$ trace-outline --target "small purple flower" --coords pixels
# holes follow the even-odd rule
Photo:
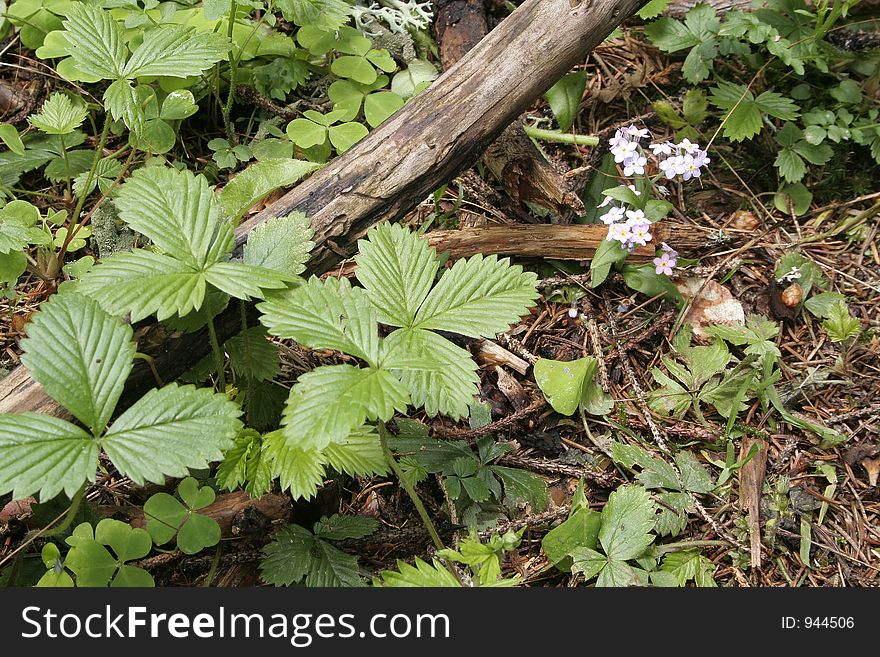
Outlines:
[[[638,223],[628,227],[629,233],[628,248],[632,249],[637,245],[644,246],[652,239],[652,235],[650,233],[650,223],[646,222],[642,223]]]
[[[615,223],[623,219],[625,214],[624,208],[615,206],[612,206],[606,213],[600,216],[600,220],[607,225]]]
[[[630,233],[629,229],[625,223],[614,223],[609,226],[609,229],[607,239],[612,241],[617,240],[624,246],[630,239]]]
[[[623,174],[628,177],[636,174],[643,175],[645,171],[645,165],[647,162],[647,158],[639,154],[635,154],[623,162],[624,167]]]
[[[662,155],[668,156],[673,155],[673,150],[674,146],[671,142],[665,141],[667,142],[660,142],[651,144],[649,147],[655,156]]]
[[[623,128],[623,133],[638,140],[645,137],[648,137],[650,133],[647,129],[642,128],[638,128],[634,125],[631,125]]]
[[[670,259],[674,259],[678,257],[678,252],[671,247],[665,242],[661,243],[661,249],[667,254]]]
[[[672,275],[672,269],[675,265],[675,260],[670,258],[668,253],[664,253],[660,256],[653,259],[653,263],[655,266],[655,273],[658,274]]]

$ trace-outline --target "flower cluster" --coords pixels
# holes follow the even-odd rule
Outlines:
[[[622,164],[625,176],[644,175],[647,159],[639,144],[639,140],[650,135],[646,129],[640,129],[632,125],[617,130],[615,134],[609,141],[616,163]]]
[[[710,161],[705,150],[700,149],[699,145],[691,142],[687,139],[683,139],[681,143],[661,142],[649,145],[655,156],[665,155],[666,157],[658,162],[658,166],[668,180],[680,175],[684,182],[701,176],[702,170]]]
[[[648,130],[631,125],[617,130],[609,142],[615,163],[622,166],[624,176],[644,175],[649,156],[654,159],[661,174],[670,180],[680,176],[683,181],[699,178],[710,160],[706,151],[701,149],[699,145],[686,139],[677,144],[667,141],[648,144],[647,149],[642,147],[641,140],[650,137]],[[629,209],[625,204],[615,205],[612,197],[606,196],[599,208],[607,208],[599,219],[608,226],[607,240],[620,242],[624,249],[631,251],[638,246],[645,246],[652,240],[651,223],[642,209]],[[653,261],[656,273],[669,275],[677,264],[677,252],[664,242],[658,255]],[[633,185],[627,186],[637,197],[642,193]],[[648,180],[652,187],[660,187],[656,182],[661,176]]]
[[[601,219],[610,226],[607,239],[619,241],[624,249],[631,251],[637,246],[644,246],[653,239],[650,230],[651,223],[641,209],[625,209],[621,207],[612,207]]]

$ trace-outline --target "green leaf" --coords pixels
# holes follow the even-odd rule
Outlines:
[[[774,162],[774,166],[778,168],[781,176],[788,182],[799,182],[806,174],[806,166],[802,158],[791,148],[782,148],[779,152]]]
[[[787,121],[791,121],[795,119],[799,116],[799,107],[789,98],[775,92],[766,91],[760,94],[755,100],[755,105],[759,110],[777,118]]]
[[[368,124],[375,128],[404,106],[404,99],[397,94],[390,91],[380,91],[366,96],[364,100],[364,115]],[[334,136],[334,131],[330,131],[331,142]]]
[[[276,271],[287,276],[296,276],[304,271],[309,252],[315,244],[311,240],[313,233],[308,218],[300,212],[293,212],[286,216],[273,218],[257,226],[250,234],[243,251],[243,260],[246,264]]]
[[[91,194],[97,186],[103,195],[109,192],[111,186],[116,179],[122,172],[122,164],[117,160],[110,158],[103,158],[98,161],[91,182],[87,185],[89,175],[88,171],[78,174],[73,181],[73,190],[78,196]]]
[[[43,104],[40,112],[30,116],[28,120],[30,124],[47,134],[68,134],[72,132],[82,124],[88,114],[87,108],[79,103],[74,104],[65,93],[55,92]]]
[[[282,490],[289,490],[292,499],[310,499],[315,496],[319,485],[323,483],[325,476],[324,464],[326,460],[322,452],[316,449],[305,450],[298,447],[290,446],[283,433],[279,430],[266,435],[264,439],[264,454],[272,469],[273,474],[279,478],[279,482]]]
[[[350,148],[356,143],[368,135],[369,130],[361,123],[353,122],[347,122],[332,126],[328,130],[329,140],[339,153],[344,152]]]
[[[224,348],[229,358],[230,365],[237,376],[250,378],[260,381],[274,378],[278,373],[280,369],[278,346],[268,340],[265,329],[259,326],[249,328],[241,332],[224,343]]]
[[[14,500],[23,499],[38,492],[42,501],[51,499],[63,491],[71,499],[85,481],[94,481],[98,460],[99,448],[94,439],[81,429],[63,420],[43,414],[29,413],[16,414],[0,414],[0,494],[11,492]]]
[[[553,85],[545,94],[547,100],[562,132],[567,132],[573,124],[586,85],[587,77],[585,72],[579,71],[566,75]]]
[[[223,394],[188,386],[169,384],[163,388],[151,390],[115,421],[103,439],[104,450],[120,472],[140,485],[146,480],[162,484],[165,476],[184,476],[188,468],[206,468],[210,462],[222,460],[222,450],[232,446],[234,438],[241,426],[238,418],[242,411]]]
[[[573,562],[571,569],[573,573],[582,573],[587,582],[599,574],[608,566],[609,561],[607,557],[599,552],[593,549],[582,547],[577,547],[571,551],[571,555]]]
[[[636,13],[639,17],[645,20],[653,18],[660,15],[666,8],[671,0],[650,0]]]
[[[433,332],[420,329],[399,329],[388,336],[384,342],[383,367],[393,370],[410,395],[412,404],[418,408],[423,406],[428,416],[433,417],[440,413],[454,419],[465,417],[469,414],[469,405],[478,391],[479,378],[476,373],[477,366],[468,352]]]
[[[212,190],[204,176],[194,174],[188,170],[179,171],[169,167],[156,166],[140,168],[120,187],[114,201],[119,211],[119,216],[134,230],[146,236],[167,254],[183,262],[199,269],[210,263],[224,259],[231,251],[234,244],[231,225],[221,215],[221,209]]]
[[[662,18],[647,25],[644,29],[646,36],[659,48],[665,52],[676,52],[688,48],[692,48],[700,43],[700,38],[689,30],[684,23],[671,18]]]
[[[301,376],[291,390],[283,417],[284,434],[291,444],[302,449],[321,449],[330,443],[343,440],[354,430],[362,426],[366,419],[388,421],[396,411],[405,412],[410,397],[400,383],[388,371],[371,368],[359,368],[349,365],[323,366]]]
[[[724,123],[724,136],[736,141],[751,139],[762,130],[762,112],[789,122],[799,115],[798,107],[792,100],[774,92],[764,92],[756,98],[747,87],[723,81],[719,81],[711,90],[710,100],[715,106],[728,111]]]
[[[325,448],[323,452],[328,464],[336,471],[358,476],[384,475],[388,472],[389,466],[376,433],[370,429],[364,428],[353,432],[341,441],[329,444]]]
[[[152,548],[152,539],[146,530],[139,528],[135,528],[124,522],[106,517],[98,523],[95,529],[95,540],[103,545],[110,547],[115,554],[119,564],[129,561],[140,559],[148,555]]]
[[[363,538],[377,531],[380,527],[379,522],[372,518],[364,516],[346,516],[338,514],[328,517],[322,517],[313,527],[314,534],[319,538],[327,540],[339,540]]]
[[[246,300],[253,298],[263,298],[268,290],[286,289],[286,280],[294,278],[273,270],[265,269],[248,265],[238,261],[216,262],[206,267],[203,273],[205,281],[233,297]]]
[[[650,532],[653,530],[656,512],[656,506],[645,489],[638,486],[627,485],[619,488],[609,496],[608,501],[602,511],[602,524],[599,534],[599,540],[610,561],[625,561],[640,557],[655,538]]]
[[[440,587],[460,587],[458,581],[436,558],[429,564],[417,557],[413,566],[401,561],[397,561],[398,572],[385,570],[381,572],[380,577],[374,580],[374,586],[391,587],[423,587],[427,588]]]
[[[614,461],[630,469],[636,464],[643,470],[638,474],[637,479],[641,485],[648,489],[665,488],[671,490],[679,490],[680,486],[675,471],[671,465],[659,458],[653,456],[646,450],[636,445],[625,445],[614,441],[612,445],[612,453]]]
[[[117,562],[107,549],[95,540],[91,526],[87,523],[83,523],[74,529],[73,534],[65,540],[72,548],[68,553],[65,560],[65,566],[75,573],[77,587],[107,587],[117,569]]]
[[[774,196],[774,206],[781,212],[788,213],[793,210],[794,214],[800,216],[808,211],[811,203],[813,195],[802,183],[794,183],[781,186],[777,193]]]
[[[585,508],[580,508],[571,515],[566,521],[549,531],[542,540],[542,547],[546,555],[555,565],[560,566],[576,548],[587,548],[594,551],[598,543],[598,534],[601,522],[601,513]]]
[[[328,131],[326,126],[317,123],[311,120],[303,118],[298,118],[289,122],[286,128],[286,134],[297,146],[306,149],[324,144],[327,140]]]
[[[269,465],[264,457],[262,447],[262,438],[258,432],[251,429],[244,429],[235,437],[235,445],[224,453],[224,458],[217,469],[215,477],[218,486],[231,492],[240,486],[244,487],[251,497],[257,498],[271,490],[272,484],[272,473]]]
[[[489,469],[501,480],[505,490],[505,504],[512,508],[521,502],[529,504],[535,512],[542,512],[547,509],[549,498],[546,485],[543,479],[538,476],[524,470],[493,465]]]
[[[130,136],[130,142],[133,146],[152,154],[163,154],[168,152],[174,147],[177,137],[173,128],[166,121],[156,118],[147,120],[144,124],[142,128]]]
[[[22,251],[32,244],[43,245],[49,244],[51,239],[45,231],[35,227],[40,218],[39,210],[27,201],[21,200],[13,200],[6,204],[0,211],[0,253],[7,254]]]
[[[169,121],[183,120],[196,113],[199,109],[192,92],[187,89],[178,89],[168,94],[162,103],[161,110],[158,118]]]
[[[129,80],[119,79],[111,83],[104,92],[103,98],[104,108],[114,120],[120,120],[137,136],[143,133],[146,122],[146,116],[138,101],[137,92]]]
[[[366,240],[359,240],[356,276],[367,291],[371,302],[377,311],[379,321],[392,326],[409,327],[413,325],[417,313],[432,287],[439,264],[435,251],[428,244],[427,240],[422,239],[407,228],[399,225],[386,223],[369,231]]]
[[[123,28],[112,16],[110,12],[84,3],[71,3],[63,23],[65,31],[64,36],[68,52],[75,63],[77,69],[83,73],[103,79],[115,80],[121,77],[125,65],[126,53]]]
[[[394,75],[391,84],[391,91],[405,99],[409,99],[417,94],[425,88],[434,80],[439,77],[439,73],[433,64],[424,60],[416,59],[408,63],[407,68]]]
[[[610,272],[612,266],[620,262],[624,261],[629,254],[617,240],[610,240],[604,239],[599,245],[590,264],[590,271],[591,275],[590,286],[594,288],[602,284],[605,280]]]
[[[6,254],[0,253],[0,283],[6,284],[10,289],[15,286],[19,277],[23,274],[27,267],[28,261],[24,252],[13,252]]]
[[[453,330],[458,333],[472,337],[491,337],[519,321],[532,305],[537,295],[535,285],[537,277],[534,273],[526,272],[518,265],[510,265],[509,258],[499,259],[494,255],[487,257],[479,254],[465,260],[458,260],[452,268],[446,271],[420,307],[415,319],[415,327],[426,329]]]
[[[263,551],[264,557],[260,564],[261,576],[264,582],[277,586],[288,586],[301,582],[309,571],[313,557],[315,538],[308,530],[298,525],[291,524],[281,529],[273,541],[266,546]]]
[[[20,156],[25,154],[25,148],[17,130],[13,125],[6,123],[0,123],[0,139],[9,149],[13,153]]]
[[[291,186],[309,173],[319,169],[322,165],[294,159],[285,159],[266,160],[252,164],[226,184],[220,192],[220,201],[226,212],[233,222],[238,222],[250,207],[277,189]]]
[[[343,0],[278,0],[275,4],[286,20],[294,22],[298,26],[312,26],[323,30],[332,31],[336,30],[347,23],[352,12],[351,6]]]
[[[94,300],[72,294],[57,294],[41,305],[27,329],[27,338],[20,343],[24,353],[22,361],[50,396],[60,403],[97,436],[102,433],[113,412],[131,368],[136,348],[131,327],[123,324],[103,311]]]
[[[741,141],[752,138],[762,130],[761,112],[755,105],[754,95],[744,86],[721,81],[712,90],[711,101],[714,105],[728,112],[724,118],[724,136],[734,141]]]
[[[342,552],[327,542],[316,537],[303,528],[296,525],[289,525],[280,531],[275,540],[264,549],[264,558],[260,565],[263,581],[276,586],[287,586],[304,581],[305,585],[311,587],[358,587],[363,586],[357,567],[357,557]]]
[[[657,274],[654,265],[650,264],[643,265],[626,265],[620,270],[627,286],[642,293],[649,297],[654,297],[662,294],[667,299],[681,306],[684,302],[682,295],[668,277],[662,274]]]
[[[832,342],[842,342],[852,337],[858,336],[861,331],[861,326],[859,320],[851,315],[847,304],[843,301],[839,301],[829,309],[828,316],[822,323],[823,328],[825,328]]]
[[[547,359],[539,359],[534,366],[535,381],[554,410],[564,415],[571,415],[575,412],[582,401],[586,382],[591,381],[598,367],[597,361],[590,356],[573,361],[558,361]]]
[[[373,65],[365,56],[359,55],[345,55],[335,58],[331,65],[331,72],[341,78],[350,78],[362,84],[372,84],[377,79],[377,74]]]
[[[661,572],[671,574],[677,586],[682,587],[691,579],[700,587],[716,587],[712,574],[716,567],[712,561],[701,555],[699,550],[685,550],[677,552],[671,552],[664,555],[660,568]]]
[[[314,276],[304,284],[294,289],[269,295],[266,301],[258,305],[258,309],[262,314],[260,318],[271,334],[288,339],[293,339],[305,346],[315,349],[335,349],[363,359],[370,364],[375,364],[378,359],[379,341],[376,317],[366,292],[360,288],[353,288],[346,278],[329,278],[323,281]]]
[[[804,306],[810,313],[819,318],[824,319],[830,318],[835,313],[835,309],[841,303],[845,304],[846,300],[845,296],[839,293],[833,292],[823,292],[809,298],[804,302]]]
[[[134,51],[121,73],[120,77],[133,78],[160,76],[184,78],[198,75],[223,59],[230,48],[226,37],[211,31],[200,32],[175,25],[165,25],[147,31],[142,42]]]
[[[200,308],[205,298],[206,282],[204,274],[171,257],[139,249],[129,252],[116,253],[86,274],[78,283],[79,291],[97,300],[105,310],[118,317],[130,312],[132,322],[136,322],[154,313],[160,321],[176,315],[185,316],[193,310]]]

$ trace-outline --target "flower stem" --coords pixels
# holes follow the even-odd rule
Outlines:
[[[411,499],[431,538],[435,546],[438,550],[443,549],[444,545],[428,513],[416,491],[407,479],[387,444],[387,431],[383,422],[379,422],[378,427],[378,432],[381,445],[387,461],[397,477],[400,483]]]
[[[231,112],[234,99],[238,60],[233,48],[230,48],[229,56],[230,60],[229,87],[226,102],[223,108],[223,121],[227,134],[227,139],[230,145],[234,146],[238,143],[231,120]],[[237,9],[237,4],[236,0],[231,0],[227,35],[231,43],[232,40]]]
[[[564,133],[560,131],[536,128],[529,126],[524,126],[524,130],[527,136],[536,139],[544,141],[573,144],[581,146],[597,146],[599,143],[599,138],[592,135],[579,135],[568,133]]]

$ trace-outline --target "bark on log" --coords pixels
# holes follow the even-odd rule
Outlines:
[[[453,259],[469,257],[479,253],[506,256],[538,257],[573,260],[586,260],[591,258],[608,233],[608,227],[602,224],[582,225],[561,225],[543,224],[531,225],[511,224],[513,225],[479,227],[470,229],[433,231],[427,234],[428,242],[440,252],[449,250]],[[645,261],[654,258],[656,250],[655,243],[667,241],[667,234],[662,226],[655,226],[656,238],[650,245],[636,248],[629,258],[638,261]]]
[[[480,154],[505,128],[558,79],[580,61],[616,27],[643,4],[643,0],[527,0],[431,86],[354,147],[257,214],[243,221],[236,230],[236,243],[241,247],[252,229],[266,220],[298,210],[310,216],[316,242],[306,274],[321,274],[355,253],[357,241],[377,222],[402,217],[432,191],[475,163]],[[208,339],[202,332],[163,342],[158,348],[138,347],[153,356],[162,377],[171,381],[208,353]],[[34,381],[17,371],[14,386],[4,383],[0,392],[0,412],[58,408]],[[130,377],[123,403],[156,384],[148,368],[139,365]],[[230,335],[240,328],[236,307],[220,316],[218,332]]]
[[[522,119],[516,119],[486,150],[480,159],[494,177],[505,189],[515,203],[526,202],[542,207],[561,217],[570,216],[572,211],[583,215],[584,209],[582,201],[559,172],[551,166],[524,132]],[[439,47],[441,63],[444,69],[451,68],[488,33],[488,27],[483,0],[440,0],[436,3],[437,11],[434,23],[434,32]]]

